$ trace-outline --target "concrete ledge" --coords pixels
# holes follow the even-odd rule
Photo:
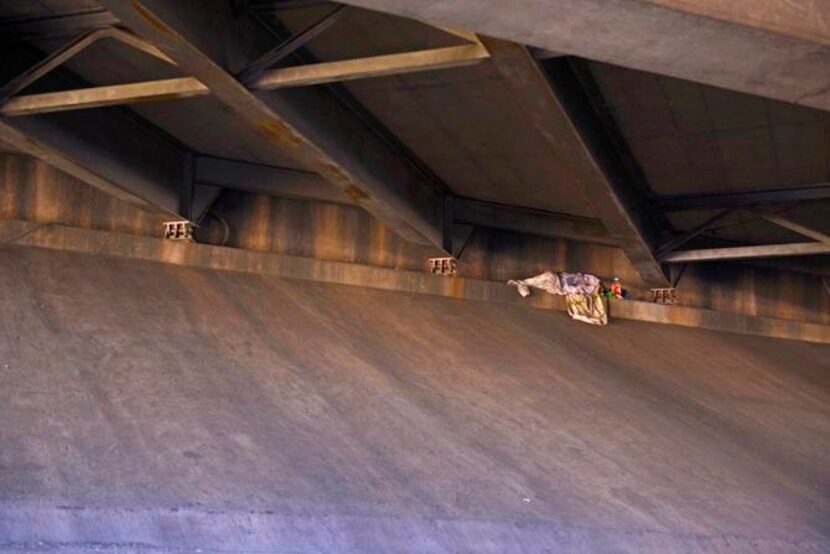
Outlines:
[[[798,321],[747,315],[739,313],[710,310],[692,307],[661,305],[647,302],[633,301],[610,301],[609,315],[615,318],[699,328],[711,330],[805,341],[819,343],[830,344],[830,326]]]
[[[540,309],[564,309],[563,298],[538,293],[523,299],[514,290],[503,283],[458,277],[450,278],[419,272],[206,245],[163,240],[150,237],[82,229],[58,224],[43,224],[14,220],[1,220],[0,225],[0,244],[35,247],[120,257],[195,267],[271,275],[282,278],[306,280],[481,301],[518,305]],[[611,301],[610,314],[614,318],[676,325],[713,330],[830,344],[830,326],[825,325],[678,306],[669,306],[637,301]]]

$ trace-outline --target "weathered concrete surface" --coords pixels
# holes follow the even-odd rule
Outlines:
[[[794,8],[786,15],[780,0],[701,1],[706,4],[720,4],[722,8],[716,10],[693,6],[686,0],[514,0],[507,2],[500,0],[346,0],[348,4],[430,22],[453,25],[496,37],[621,66],[826,110],[830,108],[830,81],[827,70],[830,58],[827,3],[814,0],[797,0],[786,3]],[[777,8],[784,19],[777,21],[768,17]]]
[[[528,298],[521,298],[512,287],[504,286],[507,279],[496,281],[457,276],[451,279],[423,272],[299,256],[270,253],[82,229],[59,224],[18,221],[0,221],[0,243],[60,250],[79,253],[121,257],[208,269],[253,273],[270,277],[310,281],[496,303],[543,309],[565,309],[563,297],[536,294]],[[730,302],[723,303],[715,310],[676,305],[660,305],[648,301],[626,300],[613,302],[609,312],[613,318],[662,323],[723,331],[830,344],[830,325],[800,320],[798,312],[793,313],[784,301],[781,306],[789,319],[773,318],[730,311]],[[751,304],[753,293],[764,297],[764,290],[753,281],[743,280],[740,286],[718,290],[717,282],[709,284],[709,294],[716,299],[728,294],[734,304],[746,303],[746,290]],[[823,284],[814,280],[788,281],[775,274],[779,281],[794,288],[804,285],[800,292],[822,318],[825,314]],[[561,250],[544,252],[540,249],[538,253],[546,263],[539,270],[556,269],[561,262]],[[585,259],[568,257],[573,267],[584,268]],[[469,254],[465,254],[460,273],[469,271]],[[514,268],[508,276],[527,275],[529,271]],[[677,291],[682,297],[687,291],[685,286]],[[808,285],[818,285],[819,291],[811,290]],[[498,269],[504,273],[508,268],[503,266]],[[720,279],[726,271],[719,270]]]
[[[602,329],[571,322],[563,314],[497,305],[33,249],[4,248],[0,260],[0,551],[245,552],[476,552],[826,552],[830,550],[830,349],[825,346],[621,321]]]

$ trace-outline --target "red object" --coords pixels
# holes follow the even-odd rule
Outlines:
[[[623,294],[621,285],[619,281],[615,281],[612,285],[612,291],[615,297],[621,298]]]

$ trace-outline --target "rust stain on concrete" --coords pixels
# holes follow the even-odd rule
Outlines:
[[[372,198],[368,193],[356,185],[353,184],[348,186],[345,190],[345,192],[354,202],[358,204],[365,200]]]
[[[264,134],[280,143],[280,144],[296,148],[300,146],[301,142],[298,136],[292,129],[282,122],[275,119],[260,122],[257,126]]]

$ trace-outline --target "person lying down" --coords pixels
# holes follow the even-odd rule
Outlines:
[[[508,281],[508,285],[515,286],[522,297],[526,297],[531,294],[530,287],[543,290],[553,295],[564,296],[568,313],[573,319],[595,325],[607,325],[608,320],[606,307],[601,294],[602,284],[599,278],[590,274],[562,272],[558,273],[546,272],[526,279]]]

